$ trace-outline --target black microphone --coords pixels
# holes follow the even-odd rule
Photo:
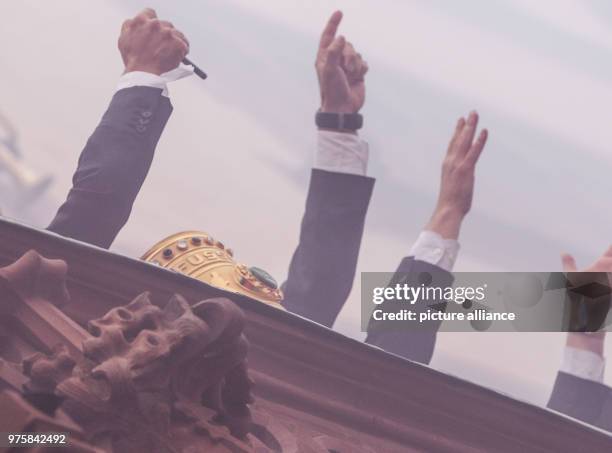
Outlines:
[[[182,61],[183,64],[190,66],[192,66],[194,70],[194,73],[199,77],[204,80],[207,78],[207,74],[194,63],[192,61],[185,57]]]

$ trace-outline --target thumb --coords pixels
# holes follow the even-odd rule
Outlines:
[[[566,253],[561,254],[561,259],[564,272],[575,272],[577,269],[575,259],[570,255]]]
[[[346,42],[344,36],[337,36],[328,48],[327,53],[327,63],[336,66],[340,65],[341,60]]]

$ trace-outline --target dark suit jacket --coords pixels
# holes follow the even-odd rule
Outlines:
[[[301,226],[299,243],[291,261],[287,280],[283,285],[284,296],[283,305],[287,310],[305,317],[326,326],[331,327],[347,299],[353,285],[366,216],[375,180],[364,176],[316,170],[312,170],[305,212]]]
[[[78,167],[73,179],[73,185],[64,204],[60,208],[48,229],[59,234],[102,247],[108,248],[129,217],[133,204],[150,168],[155,148],[172,110],[169,99],[161,94],[162,90],[150,87],[132,87],[117,91],[100,123],[87,142],[78,162]]]
[[[390,330],[388,323],[371,319],[368,328],[366,342],[379,347],[387,351],[411,360],[427,364],[431,361],[435,345],[437,334],[441,321],[423,324],[419,330]],[[434,265],[418,260],[413,257],[407,257],[402,260],[390,284],[392,287],[396,283],[405,283],[411,286],[419,286],[423,284],[432,287],[439,287],[443,289],[451,286],[453,282],[452,274]],[[412,310],[417,312],[424,311],[433,306],[443,311],[447,306],[443,301],[430,301],[429,303],[419,302],[412,306]],[[392,311],[384,306],[389,302],[384,302],[381,307],[386,311]]]
[[[559,412],[606,430],[612,431],[612,389],[605,385],[571,375],[563,372],[559,372],[556,379],[550,399],[548,403],[548,407]]]

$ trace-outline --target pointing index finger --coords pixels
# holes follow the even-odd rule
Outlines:
[[[321,36],[319,48],[320,50],[328,48],[334,40],[338,27],[341,21],[343,16],[341,11],[335,11],[330,18],[327,23],[323,31]]]

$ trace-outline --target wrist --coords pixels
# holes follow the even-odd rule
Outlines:
[[[566,346],[582,350],[591,352],[603,357],[604,344],[605,336],[605,332],[582,333],[570,332],[567,334]]]
[[[132,72],[144,72],[149,73],[160,76],[164,72],[157,65],[151,64],[147,64],[136,62],[129,62],[125,64],[124,74]]]
[[[358,135],[358,132],[354,130],[340,129],[335,129],[325,128],[319,127],[318,130],[324,132],[330,132],[348,134],[354,135]]]
[[[458,239],[462,222],[465,215],[462,211],[452,206],[438,206],[435,210],[425,229],[435,232],[445,239],[451,239],[456,240]]]
[[[340,113],[351,114],[358,113],[360,109],[355,109],[352,105],[348,104],[338,104],[323,102],[319,110],[320,112],[329,113]]]

